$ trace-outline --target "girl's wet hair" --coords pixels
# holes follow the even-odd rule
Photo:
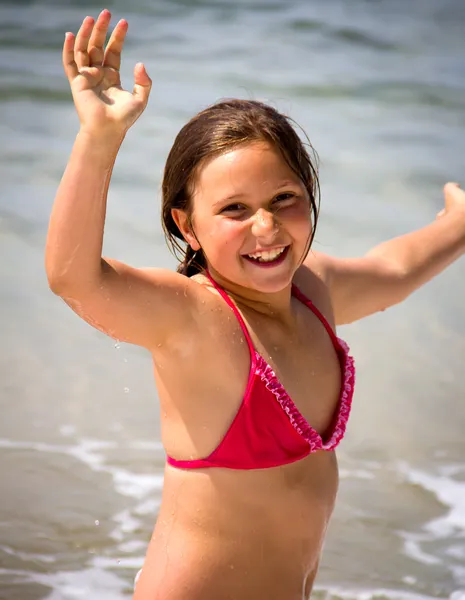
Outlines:
[[[319,185],[317,171],[306,148],[307,145],[314,159],[316,155],[309,141],[305,146],[291,124],[291,119],[280,113],[272,107],[257,101],[233,99],[219,102],[196,114],[179,132],[169,153],[165,167],[162,185],[162,223],[166,239],[173,253],[180,261],[177,271],[189,277],[207,268],[206,261],[202,250],[195,251],[188,245],[184,248],[184,239],[171,214],[173,208],[185,210],[192,228],[192,195],[198,170],[208,161],[239,146],[255,142],[267,142],[279,150],[290,167],[298,176],[306,187],[310,201],[313,227],[307,251],[312,243],[318,218],[319,206]]]

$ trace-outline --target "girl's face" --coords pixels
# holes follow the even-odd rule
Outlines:
[[[310,204],[307,190],[303,183],[273,146],[261,141],[240,147],[217,157],[206,164],[198,174],[193,192],[193,207],[192,222],[195,238],[189,240],[193,248],[197,249],[196,237],[204,252],[210,270],[222,279],[241,286],[265,293],[279,292],[290,284],[294,274],[304,259],[312,229]]]

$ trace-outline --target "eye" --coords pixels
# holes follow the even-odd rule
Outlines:
[[[283,193],[278,195],[273,201],[273,203],[277,203],[279,204],[283,203],[287,201],[293,201],[295,198],[295,194],[290,192],[286,193]]]
[[[244,208],[242,204],[241,204],[235,203],[237,204],[232,204],[228,205],[225,207],[220,211],[221,213],[228,212],[237,212],[243,209]]]

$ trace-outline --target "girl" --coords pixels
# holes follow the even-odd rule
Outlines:
[[[185,254],[176,274],[164,269],[136,269],[101,255],[107,193],[114,161],[123,138],[146,106],[152,84],[142,63],[135,66],[133,94],[121,89],[119,66],[128,23],[119,21],[104,49],[111,14],[104,10],[95,22],[87,16],[76,37],[67,33],[62,56],[81,126],[55,200],[47,240],[46,267],[50,288],[86,321],[115,338],[142,346],[151,352],[161,406],[162,436],[167,455],[162,503],[134,600],[301,600],[310,594],[337,491],[338,477],[335,449],[345,433],[356,372],[346,344],[335,335],[335,325],[352,322],[400,302],[463,254],[465,247],[465,195],[455,183],[445,186],[445,207],[439,218],[423,229],[379,245],[360,259],[337,259],[310,250],[318,215],[318,179],[310,157],[285,116],[259,102],[234,100],[214,105],[195,116],[178,134],[167,161],[163,181],[163,225],[169,241]]]

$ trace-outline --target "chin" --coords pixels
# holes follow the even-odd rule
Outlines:
[[[248,282],[246,286],[259,292],[270,294],[278,293],[284,290],[292,283],[294,272],[287,269],[285,271],[280,269],[281,272],[270,273],[271,269],[263,269],[264,272],[260,273],[251,273],[249,268],[244,279]]]
[[[292,278],[286,278],[288,279],[271,282],[258,282],[251,288],[258,292],[266,294],[277,294],[281,292],[291,285],[292,281]]]

